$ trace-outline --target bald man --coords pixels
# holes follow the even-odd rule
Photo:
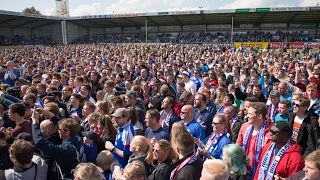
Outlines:
[[[4,76],[3,83],[3,84],[7,84],[11,86],[11,87],[15,86],[15,80],[19,77],[19,73],[18,70],[14,69],[15,64],[11,61],[8,61],[6,64],[7,68]]]
[[[229,171],[227,165],[221,160],[215,159],[211,159],[213,160],[207,160],[204,162],[202,171],[200,180],[228,180],[229,178]]]
[[[200,124],[196,121],[194,120],[194,116],[195,112],[193,107],[190,105],[184,105],[181,110],[180,116],[187,128],[187,129],[191,135],[195,138],[196,138],[200,139],[203,144],[205,144],[205,134],[204,130]],[[212,127],[207,127],[210,128]]]
[[[236,143],[237,138],[241,127],[243,122],[238,118],[236,108],[232,106],[228,106],[224,108],[224,115],[230,124],[232,132],[232,136],[231,139],[233,143]]]
[[[40,130],[46,141],[48,141],[54,144],[55,145],[59,145],[63,142],[62,141],[59,136],[59,133],[57,132],[57,128],[55,124],[49,120],[45,120],[40,123]],[[50,179],[55,179],[59,178],[55,176],[58,174],[53,173],[51,170],[55,162],[55,160],[54,160],[41,151],[40,152],[39,154],[42,159],[44,159],[48,166],[49,171],[47,171],[47,177],[53,177]]]

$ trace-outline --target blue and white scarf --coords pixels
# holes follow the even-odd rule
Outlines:
[[[271,164],[270,163],[271,160],[276,147],[276,144],[274,143],[271,144],[265,156],[263,157],[259,173],[258,179],[261,180],[273,180],[276,168],[279,162],[283,156],[286,151],[288,150],[291,145],[290,139],[279,151],[275,156],[275,157]]]
[[[263,146],[265,127],[266,129],[266,121],[264,121],[264,122],[258,133],[258,136],[255,143],[254,161],[254,164],[251,170],[250,170],[252,174],[255,174],[256,168],[258,164],[259,160],[259,156]],[[249,141],[251,140],[253,129],[253,125],[250,125],[247,129],[245,133],[245,135],[243,141],[243,149],[247,152],[249,147],[248,146]]]
[[[208,153],[211,154],[211,153],[215,148],[216,150],[216,147],[219,142],[223,136],[225,136],[229,137],[230,136],[225,130],[223,133],[216,135],[214,132],[208,140],[206,144],[206,147],[205,148]]]

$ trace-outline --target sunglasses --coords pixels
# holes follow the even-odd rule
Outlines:
[[[276,135],[284,132],[278,131],[270,130],[270,133],[274,135]]]
[[[185,114],[189,112],[182,112],[181,110],[181,114]]]
[[[216,125],[215,126],[219,124],[222,124],[220,123],[213,122],[212,125]]]
[[[292,103],[292,105],[299,108],[301,105],[300,104]]]

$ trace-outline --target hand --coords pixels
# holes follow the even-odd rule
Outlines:
[[[202,144],[202,143],[199,138],[194,138],[194,143],[201,148]]]
[[[149,143],[153,146],[154,146],[157,141],[155,138],[152,138]]]
[[[3,127],[1,129],[0,127],[0,132],[4,134],[3,138],[1,139],[8,140],[11,136],[9,130]]]
[[[74,119],[79,122],[83,121],[82,120],[79,116],[75,115],[74,117],[73,115],[73,119]]]
[[[110,141],[106,141],[105,145],[105,149],[109,151],[112,151],[115,147],[114,146]]]
[[[283,178],[278,175],[274,175],[274,180],[285,180],[285,178]]]
[[[204,156],[210,159],[211,159],[211,155],[203,148],[202,149],[198,149],[200,155]]]
[[[51,119],[54,115],[54,114],[47,110],[42,109],[38,108],[37,110],[46,118],[47,118]]]
[[[35,124],[39,123],[39,116],[40,116],[38,112],[34,109],[33,108],[32,112],[33,110],[31,118],[32,119],[32,123]]]

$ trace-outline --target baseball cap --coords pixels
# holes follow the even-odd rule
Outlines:
[[[93,142],[97,144],[98,142],[98,137],[97,133],[96,133],[93,131],[85,131],[81,133],[83,137],[86,137],[93,141]]]
[[[187,71],[183,71],[182,74],[183,75],[187,76],[189,79],[190,75]]]
[[[281,132],[282,132],[289,134],[287,135],[291,137],[292,133],[292,129],[290,127],[289,123],[285,121],[278,121],[273,124],[273,125],[278,128]]]
[[[129,98],[136,98],[137,97],[137,93],[134,91],[132,90],[128,90],[130,91],[127,91],[125,95]]]
[[[280,97],[281,95],[279,91],[277,90],[272,90],[269,95],[270,96],[276,97]]]
[[[112,114],[110,115],[113,117],[128,117],[129,114],[127,109],[125,108],[119,108]]]
[[[33,144],[33,136],[29,133],[25,132],[21,132],[23,133],[18,134],[17,139],[22,140],[29,141],[27,142],[32,142]]]

